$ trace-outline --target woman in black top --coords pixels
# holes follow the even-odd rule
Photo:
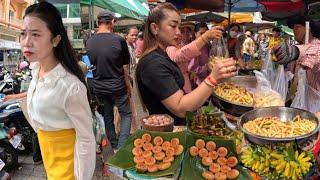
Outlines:
[[[235,61],[231,58],[225,59],[218,62],[214,65],[210,74],[197,88],[188,94],[185,95],[182,89],[184,85],[184,78],[176,63],[169,58],[165,51],[168,46],[176,46],[179,40],[180,32],[179,27],[181,20],[177,10],[171,3],[163,3],[151,10],[147,19],[144,32],[144,38],[143,53],[136,70],[137,82],[141,97],[143,102],[146,106],[150,114],[158,114],[165,113],[171,115],[175,120],[175,125],[186,124],[184,119],[186,111],[194,111],[202,105],[213,92],[214,86],[224,79],[235,75]],[[215,28],[208,33],[205,33],[197,39],[198,43],[197,46],[207,42],[213,38],[222,38],[222,33],[219,28]]]

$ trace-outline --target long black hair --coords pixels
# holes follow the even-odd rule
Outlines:
[[[68,38],[67,33],[63,24],[60,12],[58,11],[56,7],[49,3],[44,1],[45,2],[40,2],[32,5],[27,8],[25,12],[24,18],[27,16],[31,16],[39,18],[46,23],[47,28],[49,29],[52,34],[53,38],[60,34],[61,40],[55,48],[54,46],[54,54],[57,59],[67,71],[74,75],[78,77],[81,82],[87,87],[87,84],[85,80],[85,77],[80,67],[76,58],[75,53]],[[90,103],[90,95],[87,89],[88,99]]]

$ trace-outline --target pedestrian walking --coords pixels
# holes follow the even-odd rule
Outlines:
[[[131,112],[128,99],[131,95],[132,88],[130,82],[128,65],[130,62],[130,56],[125,39],[113,33],[114,19],[114,14],[107,11],[103,11],[98,14],[98,29],[97,33],[87,40],[86,45],[90,61],[94,67],[93,74],[93,92],[104,105],[104,117],[107,136],[114,150],[120,148],[125,142],[130,135],[131,117]],[[119,140],[117,137],[115,132],[114,117],[114,105],[118,108],[121,118]]]
[[[27,97],[27,107],[31,126],[37,131],[42,157],[48,180],[55,180],[59,179],[70,180],[88,180],[92,178],[95,167],[96,158],[95,151],[95,139],[92,127],[92,115],[88,100],[86,84],[84,76],[79,66],[66,32],[59,11],[51,4],[46,1],[31,5],[25,11],[20,39],[23,53],[27,60],[31,62],[32,76],[33,78],[29,86]]]

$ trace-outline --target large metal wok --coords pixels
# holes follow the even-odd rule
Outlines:
[[[240,121],[238,121],[238,125],[248,140],[256,144],[270,144],[280,142],[291,142],[297,140],[298,143],[302,143],[310,139],[314,138],[317,134],[319,130],[319,121],[317,117],[312,113],[304,110],[294,108],[284,107],[269,107],[265,108],[261,108],[250,111],[244,114],[240,117]],[[313,131],[309,133],[304,135],[286,138],[265,137],[265,136],[256,135],[249,132],[245,129],[243,128],[243,124],[247,122],[255,119],[259,117],[276,117],[280,118],[281,121],[287,122],[293,119],[296,115],[300,115],[301,118],[305,118],[310,120],[316,123],[316,127]]]
[[[253,106],[251,106],[235,103],[227,100],[215,94],[215,91],[213,94],[212,103],[221,109],[229,114],[233,115],[238,117],[247,112],[253,109]],[[235,76],[226,80],[225,81],[225,82],[234,84],[235,85],[245,88],[250,91],[251,91],[255,90],[257,85],[257,81],[255,76]]]

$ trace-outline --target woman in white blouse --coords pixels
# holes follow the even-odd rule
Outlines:
[[[29,6],[26,10],[23,22],[20,40],[23,53],[26,58],[31,62],[32,74],[33,78],[30,84],[27,96],[27,105],[30,118],[30,123],[38,134],[39,141],[47,176],[49,180],[70,180],[74,179],[81,180],[89,180],[92,178],[95,166],[95,141],[92,126],[92,115],[88,100],[87,90],[84,76],[78,64],[64,27],[59,11],[52,5],[46,2],[42,2]]]

